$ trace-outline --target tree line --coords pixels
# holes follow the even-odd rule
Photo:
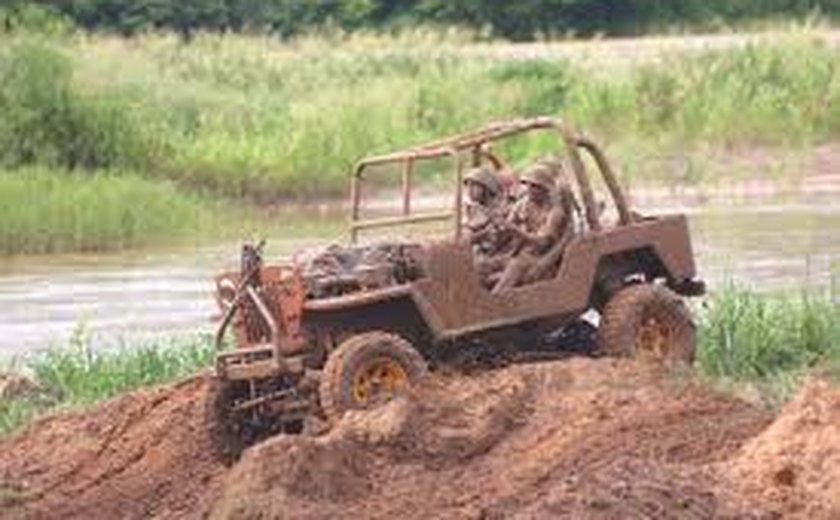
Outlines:
[[[386,28],[417,24],[449,24],[489,30],[494,36],[524,41],[542,34],[547,35],[564,33],[621,35],[638,33],[655,26],[736,23],[746,20],[777,17],[802,16],[815,12],[834,17],[840,14],[840,0],[414,0],[0,0],[0,16],[4,17],[3,28],[12,29],[23,17],[45,12],[67,18],[74,24],[85,29],[110,31],[128,35],[152,29],[171,29],[188,39],[196,30],[273,33],[285,37],[323,26],[331,26],[349,30],[364,28]]]

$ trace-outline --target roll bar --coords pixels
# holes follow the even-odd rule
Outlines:
[[[454,219],[456,239],[460,237],[461,231],[463,162],[459,152],[455,147],[448,146],[431,149],[400,153],[364,159],[356,165],[351,182],[351,216],[350,225],[351,242],[356,242],[359,230],[394,226],[397,225]],[[418,160],[438,158],[447,156],[453,159],[455,166],[455,192],[454,211],[450,212],[415,215],[411,215],[411,194],[413,182],[413,164]],[[361,195],[361,184],[365,170],[370,167],[395,162],[404,162],[402,185],[403,195],[403,215],[399,217],[363,220],[359,218]]]
[[[585,150],[595,161],[616,206],[621,224],[629,224],[632,219],[626,200],[604,153],[593,141],[574,132],[572,128],[558,119],[550,117],[538,117],[491,124],[480,130],[435,141],[404,151],[364,159],[355,165],[351,179],[350,202],[351,206],[350,229],[351,242],[356,242],[360,230],[423,222],[446,220],[454,217],[456,239],[461,235],[463,161],[462,152],[471,150],[474,163],[489,154],[486,144],[523,133],[539,130],[556,130],[564,143],[583,202],[587,224],[593,232],[601,229],[591,184],[579,149]],[[414,166],[417,161],[451,156],[455,166],[455,196],[453,211],[414,215],[411,211],[411,199]],[[360,218],[361,187],[365,170],[373,166],[403,162],[402,177],[402,216],[367,220]]]

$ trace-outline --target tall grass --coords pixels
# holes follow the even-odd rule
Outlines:
[[[840,55],[834,50],[810,39],[807,34],[793,33],[779,41],[692,57],[676,56],[656,64],[595,72],[587,64],[561,60],[518,60],[491,58],[463,51],[459,37],[431,39],[415,34],[390,38],[306,39],[286,43],[259,37],[201,35],[185,46],[173,36],[151,35],[128,41],[84,36],[56,45],[49,40],[11,45],[0,62],[10,80],[0,90],[0,107],[12,113],[6,139],[0,138],[0,157],[9,162],[34,161],[73,167],[89,164],[137,168],[150,175],[164,175],[186,185],[207,188],[227,196],[272,200],[278,197],[343,193],[348,165],[362,156],[409,145],[504,118],[542,114],[561,115],[609,139],[618,148],[623,143],[664,143],[677,146],[763,142],[789,145],[840,135]],[[540,144],[513,147],[517,159]],[[22,108],[9,100],[23,99]]]
[[[125,345],[108,349],[94,350],[90,348],[88,337],[80,329],[65,347],[51,349],[25,362],[25,371],[32,374],[32,379],[39,389],[37,394],[0,400],[0,435],[9,433],[41,414],[54,409],[81,406],[109,398],[129,390],[175,380],[210,366],[215,355],[212,338],[208,335],[185,336],[162,341]]]
[[[798,380],[807,371],[816,369],[840,376],[840,305],[828,295],[805,293],[790,295],[761,295],[730,285],[708,298],[699,314],[700,343],[698,361],[702,372],[715,379],[749,383],[757,386],[770,401],[782,400],[795,386]]]
[[[181,194],[169,183],[144,179],[134,174],[117,171],[106,173],[84,173],[38,168],[28,168],[12,171],[0,171],[0,254],[33,253],[47,253],[65,251],[96,251],[118,247],[135,247],[147,245],[156,241],[187,237],[204,229],[216,218],[213,211],[197,197]]]
[[[9,47],[0,47],[0,109],[4,113],[0,123],[0,161],[8,166],[35,163],[66,168],[149,167],[151,159],[165,154],[165,147],[155,148],[158,143],[153,133],[140,124],[140,107],[132,104],[124,97],[116,96],[108,91],[86,92],[73,83],[75,71],[71,60],[51,44],[25,40],[19,41],[11,40]]]
[[[840,56],[832,50],[794,36],[776,46],[751,47],[692,58],[676,57],[664,63],[598,74],[578,63],[562,60],[502,60],[468,56],[445,44],[409,46],[398,40],[385,43],[387,50],[371,50],[362,46],[335,50],[314,45],[291,51],[267,42],[222,40],[206,37],[189,46],[161,45],[153,59],[182,81],[197,82],[195,91],[206,93],[205,102],[218,106],[213,116],[194,104],[190,112],[198,123],[180,145],[176,169],[190,178],[235,193],[261,192],[270,197],[341,191],[349,164],[365,154],[382,152],[505,118],[546,114],[560,115],[613,142],[659,144],[682,148],[698,144],[726,145],[745,143],[797,144],[840,134]],[[543,143],[514,146],[513,159],[521,159]]]
[[[195,199],[182,194],[188,192],[268,203],[284,198],[339,195],[346,192],[346,176],[351,164],[362,156],[405,147],[501,119],[542,114],[559,115],[608,140],[610,149],[630,158],[659,147],[680,149],[756,142],[795,145],[840,136],[840,54],[802,32],[793,32],[776,42],[691,57],[673,56],[660,63],[601,70],[569,60],[495,58],[463,50],[463,35],[429,37],[421,32],[390,37],[364,35],[311,37],[285,42],[264,37],[199,35],[187,46],[171,35],[150,35],[128,40],[84,35],[64,36],[0,35],[0,166],[12,170],[37,164],[55,171],[0,175],[0,215],[7,217],[0,235],[0,254],[94,249],[140,245],[184,232],[203,219]],[[557,143],[551,138],[518,141],[501,149],[515,165]],[[107,171],[108,175],[80,172]]]
[[[801,41],[793,41],[783,47],[767,47],[749,46],[742,50],[701,56],[693,60],[668,60],[665,66],[647,66],[639,70],[633,80],[640,131],[655,134],[665,131],[681,142],[712,142],[734,143],[755,141],[786,144],[807,142],[812,139],[840,135],[840,56],[836,49],[816,47]]]

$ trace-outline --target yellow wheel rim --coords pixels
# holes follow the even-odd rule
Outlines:
[[[365,406],[373,402],[391,397],[407,386],[408,377],[401,364],[389,359],[377,359],[363,365],[353,377],[353,397],[358,405]]]
[[[658,317],[654,316],[647,316],[642,319],[641,324],[637,332],[635,340],[635,348],[638,353],[650,355],[659,358],[666,358],[668,354],[669,349],[672,338],[672,332],[670,327]]]

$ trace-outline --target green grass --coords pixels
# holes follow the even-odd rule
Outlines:
[[[777,403],[787,398],[795,388],[803,375],[815,370],[840,380],[840,306],[828,295],[807,293],[780,295],[761,295],[733,286],[728,286],[707,298],[699,314],[699,349],[698,362],[701,372],[714,380],[753,386],[767,402]]]
[[[29,423],[48,410],[51,406],[51,402],[43,399],[27,398],[0,398],[0,436],[8,434]]]
[[[596,71],[589,64],[560,60],[503,60],[462,53],[462,39],[411,33],[395,37],[371,36],[307,38],[286,43],[263,37],[200,35],[187,46],[172,36],[150,35],[131,40],[82,36],[67,39],[11,37],[0,56],[0,68],[9,80],[0,82],[0,107],[9,115],[0,125],[0,157],[11,165],[29,161],[68,167],[121,167],[232,197],[247,197],[261,201],[343,193],[348,166],[364,155],[399,148],[503,118],[544,114],[561,115],[609,140],[612,148],[639,150],[639,146],[681,148],[703,145],[726,146],[742,143],[799,144],[840,136],[840,55],[801,31],[793,31],[776,42],[693,57],[673,56],[661,63]],[[518,159],[546,146],[546,140],[518,144],[509,151]]]
[[[179,192],[171,183],[146,179],[134,174],[119,171],[83,173],[39,168],[26,168],[12,171],[0,171],[0,248],[0,254],[35,253],[49,253],[65,251],[97,251],[119,247],[140,247],[164,240],[188,238],[211,226],[217,217],[212,205],[197,197]]]
[[[100,350],[91,350],[88,339],[83,332],[77,332],[66,347],[50,349],[24,362],[24,371],[32,374],[32,379],[42,391],[37,395],[21,398],[0,400],[0,435],[4,435],[26,424],[38,416],[51,410],[88,405],[130,390],[174,380],[211,366],[215,355],[212,338],[208,335],[184,336],[167,340],[119,346]]]

